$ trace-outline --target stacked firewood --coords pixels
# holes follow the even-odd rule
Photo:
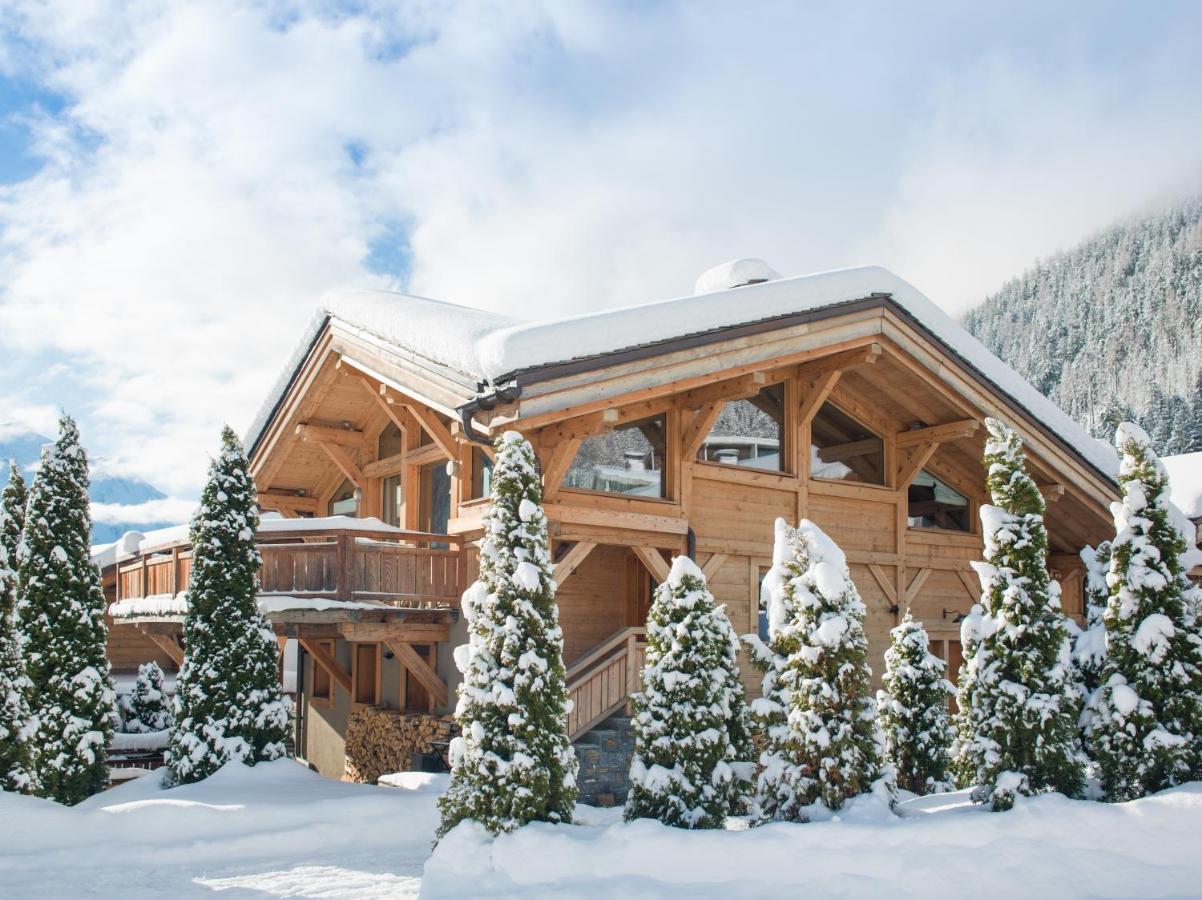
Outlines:
[[[346,739],[345,781],[374,783],[383,774],[413,769],[412,754],[432,754],[445,755],[447,745],[456,732],[455,720],[452,716],[443,717],[369,707],[352,713],[348,720]]]

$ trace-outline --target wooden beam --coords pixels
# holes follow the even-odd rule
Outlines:
[[[826,402],[841,376],[842,370],[833,370],[804,381],[802,385],[802,395],[798,419],[799,425],[804,426],[808,425],[821,407]]]
[[[897,594],[893,581],[884,571],[879,565],[869,563],[868,568],[874,579],[885,595],[891,606],[899,606]]]
[[[544,503],[544,510],[550,522],[620,530],[625,529],[683,536],[688,533],[688,522],[682,517],[661,515],[564,503]]]
[[[349,694],[352,688],[351,674],[342,668],[334,656],[328,652],[318,643],[306,637],[299,637],[298,640],[301,646],[313,657],[314,661],[325,669],[334,681],[342,687]]]
[[[981,591],[980,581],[975,572],[966,572],[958,569],[956,573],[964,587],[975,602],[980,599]]]
[[[542,467],[543,479],[543,502],[553,500],[557,497],[559,489],[575,457],[581,442],[581,438],[568,438],[552,448],[545,463]]]
[[[139,626],[139,630],[172,660],[177,667],[182,667],[185,655],[183,649],[174,638],[166,634],[156,633]]]
[[[729,554],[720,552],[716,552],[711,554],[705,564],[701,567],[702,573],[708,582],[716,573],[727,559]]]
[[[634,546],[630,548],[636,556],[658,583],[666,583],[670,572],[669,565],[658,551],[650,547]]]
[[[971,437],[979,430],[980,422],[975,419],[966,419],[934,426],[929,426],[900,432],[896,437],[896,444],[899,448],[913,446],[933,442],[938,443]]]
[[[411,644],[401,641],[384,641],[385,645],[392,650],[404,667],[415,676],[425,689],[434,697],[436,704],[445,705],[449,702],[449,691],[447,685],[429,665],[426,661],[421,658],[413,648]]]
[[[581,541],[574,544],[567,552],[559,562],[555,563],[553,579],[557,587],[563,584],[583,562],[597,545],[593,542]]]
[[[922,568],[917,571],[906,589],[906,603],[907,607],[911,606],[916,596],[930,576],[933,570],[930,568]]]
[[[435,643],[449,640],[449,627],[446,623],[430,622],[340,622],[338,626],[340,636],[349,641],[364,642],[396,641],[415,643]]]
[[[344,476],[357,488],[361,490],[365,489],[365,476],[344,448],[340,446],[323,442],[318,444]]]
[[[431,438],[442,450],[448,459],[457,459],[457,443],[454,437],[430,409],[410,401],[405,403],[405,406]]]
[[[363,431],[355,429],[339,428],[301,423],[296,426],[295,433],[299,439],[303,441],[332,444],[340,446],[356,448],[362,446],[365,440]]]
[[[303,511],[317,515],[318,502],[315,497],[298,495],[274,491],[260,491],[258,495],[259,504],[261,508],[271,508],[283,511]]]
[[[835,371],[841,372],[864,365],[874,364],[880,357],[882,350],[881,343],[873,343],[838,352],[798,365],[796,375],[800,379],[805,380]]]
[[[898,448],[898,462],[894,485],[896,489],[900,491],[905,490],[919,473],[929,462],[939,447],[939,443],[932,442],[907,449]]]
[[[687,426],[682,437],[682,459],[687,461],[693,459],[708,436],[715,422],[725,405],[725,401],[716,401],[704,405],[696,411],[691,422]]]
[[[1038,484],[1038,489],[1043,497],[1046,504],[1050,504],[1062,498],[1065,494],[1065,485],[1056,483]]]
[[[870,452],[879,452],[881,447],[881,440],[876,437],[847,442],[842,444],[828,446],[821,449],[821,458],[824,463],[840,462],[844,460],[864,455]]]

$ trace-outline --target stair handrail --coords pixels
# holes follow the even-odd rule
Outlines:
[[[567,688],[571,690],[580,681],[586,678],[594,663],[607,658],[617,650],[628,646],[632,638],[637,643],[639,638],[646,637],[646,628],[638,626],[627,626],[615,632],[570,666],[566,673]]]

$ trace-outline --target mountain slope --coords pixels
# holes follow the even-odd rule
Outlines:
[[[176,523],[160,517],[172,504],[164,493],[142,479],[110,471],[106,461],[93,459],[91,463],[91,481],[90,496],[93,503],[93,544],[99,544],[114,541],[127,531],[161,528]],[[3,477],[7,477],[7,460],[15,459],[28,480],[32,475],[43,446],[53,440],[15,423],[0,423],[0,462],[4,462]]]
[[[1135,419],[1149,431],[1162,455],[1202,449],[1202,203],[1199,196],[1155,215],[1117,225],[1092,237],[1074,249],[1039,262],[966,315],[963,324],[984,343],[1099,437],[1109,437],[1118,419]]]

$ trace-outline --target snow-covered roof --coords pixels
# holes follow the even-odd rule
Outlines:
[[[497,383],[517,373],[578,359],[596,357],[702,333],[824,309],[883,294],[977,372],[1010,397],[1106,476],[1114,478],[1118,470],[1115,451],[1095,441],[1073,420],[909,283],[882,267],[861,267],[772,280],[713,292],[544,321],[526,322],[476,309],[393,292],[377,290],[331,293],[323,298],[319,312],[249,432],[248,445],[254,446],[325,321],[330,321],[457,372],[472,381]]]
[[[1162,459],[1169,476],[1172,502],[1190,519],[1202,518],[1202,452],[1185,454],[1167,456]]]

